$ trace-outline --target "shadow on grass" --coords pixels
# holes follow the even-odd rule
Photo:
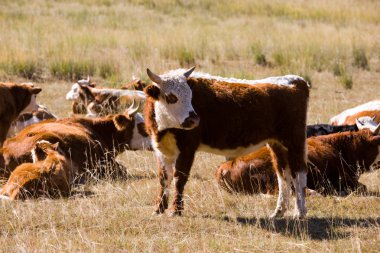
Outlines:
[[[274,233],[279,233],[285,236],[304,239],[309,238],[313,240],[334,240],[351,236],[350,232],[340,231],[352,227],[366,228],[373,227],[380,227],[380,217],[374,218],[362,218],[358,219],[350,218],[344,218],[328,217],[324,218],[310,217],[304,220],[295,220],[291,218],[272,219],[266,218],[255,218],[239,217],[233,218],[226,216],[219,217],[207,215],[203,218],[215,219],[238,224],[245,226],[254,226],[258,228],[267,230]]]

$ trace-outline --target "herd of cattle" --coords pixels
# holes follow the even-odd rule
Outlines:
[[[380,99],[347,110],[331,118],[329,124],[306,125],[309,94],[309,85],[302,77],[294,75],[279,76],[258,80],[247,80],[219,77],[191,70],[177,69],[158,76],[147,68],[147,74],[153,83],[149,84],[137,79],[120,89],[101,88],[92,83],[89,78],[77,81],[66,95],[66,100],[72,100],[72,113],[85,115],[59,119],[45,107],[37,104],[36,97],[42,90],[30,83],[0,83],[0,177],[9,179],[0,190],[0,198],[4,200],[22,199],[41,196],[69,196],[73,185],[85,182],[86,178],[94,174],[101,175],[127,169],[116,161],[117,155],[127,150],[154,150],[157,158],[160,186],[155,213],[160,214],[168,208],[170,187],[174,178],[175,192],[169,215],[181,215],[184,203],[183,194],[190,172],[196,151],[205,151],[225,156],[227,161],[221,164],[216,172],[216,179],[223,188],[230,192],[278,194],[277,206],[271,217],[281,217],[285,213],[292,190],[295,197],[295,217],[304,217],[307,213],[305,198],[307,188],[322,194],[342,194],[358,190],[365,191],[365,186],[358,181],[360,174],[373,168],[380,159]]]

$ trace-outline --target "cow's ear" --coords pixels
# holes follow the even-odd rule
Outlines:
[[[124,115],[119,114],[114,116],[113,121],[115,126],[118,131],[123,131],[129,126],[130,122],[130,120]]]
[[[150,85],[145,88],[144,87],[144,92],[149,96],[156,100],[158,100],[160,93],[160,88],[156,87],[158,86],[152,85]]]
[[[90,87],[95,88],[96,87],[96,83],[91,83],[87,85]]]
[[[33,87],[31,90],[32,95],[33,94],[37,94],[41,92],[42,90],[42,89],[37,87]]]

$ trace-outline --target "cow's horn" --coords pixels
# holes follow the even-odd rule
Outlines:
[[[161,84],[162,83],[162,79],[157,75],[152,72],[148,67],[147,69],[147,73],[150,79],[154,82],[158,84]]]
[[[130,116],[132,116],[138,112],[140,108],[140,102],[139,102],[136,107],[135,103],[135,99],[133,99],[132,105],[129,107],[127,111]]]
[[[190,78],[189,77],[194,70],[195,68],[195,66],[191,68],[184,73],[184,75],[186,78]]]

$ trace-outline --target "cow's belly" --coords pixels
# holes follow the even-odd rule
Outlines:
[[[265,145],[268,141],[269,140],[266,140],[261,142],[244,147],[243,146],[239,146],[235,148],[231,149],[221,149],[214,147],[209,146],[205,144],[200,144],[198,151],[202,151],[215,154],[224,156],[229,158],[233,158],[253,152],[259,149]]]

